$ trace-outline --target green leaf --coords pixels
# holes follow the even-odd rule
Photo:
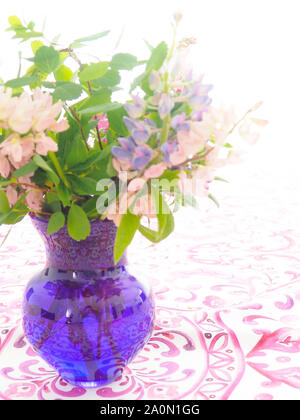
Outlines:
[[[33,158],[33,162],[39,167],[47,172],[54,183],[57,185],[60,183],[59,177],[57,175],[53,170],[41,156],[36,154]]]
[[[93,80],[102,77],[107,71],[109,66],[109,62],[100,62],[96,63],[93,63],[87,66],[82,70],[79,73],[79,78],[81,83]]]
[[[208,198],[212,200],[219,209],[220,205],[216,198],[211,194],[210,195],[209,193]]]
[[[56,80],[57,81],[61,81],[70,82],[72,78],[73,74],[72,70],[68,67],[64,65],[61,65],[58,69],[54,71],[54,76]]]
[[[214,179],[214,180],[223,182],[228,183],[229,183],[229,181],[223,178],[216,176]]]
[[[43,34],[42,32],[38,32],[32,31],[28,32],[26,28],[25,30],[16,30],[16,33],[14,37],[13,35],[13,39],[17,39],[19,38],[23,40],[20,42],[23,42],[31,38],[38,38],[43,36]]]
[[[85,177],[79,177],[75,175],[68,175],[67,177],[71,184],[72,188],[74,192],[80,195],[93,195],[96,193],[96,189],[97,181],[91,178]]]
[[[97,93],[92,96],[87,98],[79,107],[79,111],[95,107],[99,105],[110,103],[112,91],[110,89],[104,88],[98,91],[97,92]]]
[[[67,224],[68,230],[70,236],[77,241],[84,240],[90,233],[91,228],[90,223],[86,214],[82,208],[77,205],[73,203],[68,214]]]
[[[23,28],[23,26],[21,20],[16,16],[11,16],[8,18],[8,22],[9,22],[11,26],[15,27],[19,27],[18,26]]]
[[[111,145],[107,146],[106,146],[104,150],[100,152],[99,151],[93,152],[89,154],[86,160],[72,167],[70,167],[69,171],[72,172],[76,172],[83,173],[94,165],[107,158],[107,157],[111,150]]]
[[[52,95],[55,100],[63,100],[61,101],[73,100],[77,98],[81,95],[82,91],[82,89],[81,85],[70,82],[58,81],[56,84],[56,88],[53,93]]]
[[[157,215],[156,215],[158,222],[158,232],[140,225],[139,230],[143,235],[153,243],[157,243],[163,240],[173,232],[174,228],[174,219],[173,215],[163,197],[159,192],[158,187],[157,188],[153,182],[152,187],[152,198],[154,202]]]
[[[12,88],[17,88],[32,84],[32,83],[36,83],[39,79],[37,77],[33,76],[31,77],[22,77],[10,80],[5,83],[6,86]]]
[[[99,197],[100,196],[96,196],[91,198],[82,205],[82,208],[90,218],[92,214],[98,215],[99,217],[99,214],[96,209],[96,204]]]
[[[50,217],[47,228],[47,234],[50,235],[59,231],[65,224],[65,217],[63,213],[61,212],[56,212]]]
[[[19,169],[13,172],[12,176],[13,176],[16,178],[26,175],[35,171],[38,167],[38,166],[35,162],[31,161]]]
[[[122,107],[122,104],[114,102],[112,103],[106,103],[93,106],[92,106],[88,108],[79,110],[78,113],[79,114],[89,114],[106,113],[116,110]]]
[[[71,194],[70,190],[62,183],[61,183],[57,185],[56,189],[58,193],[58,196],[62,203],[64,207],[70,206]]]
[[[7,197],[6,193],[4,191],[0,190],[0,212],[1,214],[5,214],[9,212],[11,210],[10,207]]]
[[[72,43],[72,47],[74,43],[82,43],[99,39],[108,35],[111,32],[108,30],[106,31],[102,31],[104,32],[99,33],[89,36],[77,39]]]
[[[70,138],[70,140],[66,148],[65,153],[66,153],[65,158],[65,162],[68,168],[72,167],[84,161],[87,157],[87,151],[86,146],[83,140],[80,135],[76,135],[74,138]]]
[[[33,54],[36,54],[37,50],[44,45],[42,41],[38,40],[35,40],[31,42],[31,48],[33,52]]]
[[[101,77],[94,80],[93,79],[93,84],[94,84],[98,85],[102,87],[112,87],[117,85],[120,83],[121,79],[120,75],[118,71],[111,69],[113,70],[108,70],[105,75]]]
[[[127,115],[127,114],[123,106],[115,110],[111,111],[107,113],[107,117],[109,122],[109,127],[116,132],[118,136],[125,137],[128,135],[128,130],[125,124],[124,125],[123,117]]]
[[[114,257],[115,265],[119,261],[128,246],[131,242],[139,226],[140,222],[140,217],[137,216],[129,212],[125,213],[122,218],[117,231],[115,243],[114,248]]]
[[[130,54],[120,53],[113,56],[110,64],[112,69],[119,70],[131,70],[139,64],[137,59],[138,58]]]
[[[130,92],[131,92],[138,86],[143,83],[144,79],[145,81],[147,77],[149,77],[150,72],[143,73],[135,78],[132,83],[130,88]]]
[[[166,43],[165,42],[161,42],[152,52],[150,59],[149,58],[146,68],[146,72],[147,70],[150,74],[150,71],[154,70],[158,71],[160,69],[164,62],[167,57],[168,51],[168,47]]]
[[[33,60],[36,66],[40,71],[45,73],[48,74],[52,73],[58,67],[60,63],[60,56],[58,52],[52,47],[41,46],[37,51]]]

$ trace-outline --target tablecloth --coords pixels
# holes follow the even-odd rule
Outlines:
[[[176,214],[176,229],[174,234],[162,243],[152,246],[138,235],[129,250],[130,265],[135,272],[152,283],[156,304],[156,321],[152,339],[126,369],[121,379],[105,387],[88,390],[67,384],[30,348],[23,333],[21,323],[21,304],[24,287],[33,273],[43,266],[45,256],[41,240],[28,219],[15,226],[0,249],[0,399],[99,399],[222,400],[226,399],[245,400],[300,399],[300,234],[299,230],[300,222],[300,178],[283,177],[279,168],[271,171],[244,166],[233,170],[230,184],[218,184],[215,192],[221,204],[220,210],[211,202],[201,201],[199,210],[185,209]],[[8,227],[1,227],[0,231],[3,239]]]

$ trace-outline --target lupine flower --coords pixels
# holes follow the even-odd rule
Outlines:
[[[208,92],[212,89],[213,85],[208,85],[202,84],[202,80],[203,76],[201,76],[200,80],[197,81],[192,84],[191,85],[184,89],[183,94],[186,98],[187,97],[190,104],[193,108],[194,110],[198,110],[199,111],[209,107],[211,103],[211,99],[208,96]]]
[[[166,164],[163,162],[156,164],[151,166],[145,171],[144,176],[147,178],[158,178],[164,173],[167,168]]]
[[[145,168],[151,160],[153,153],[152,148],[145,146],[138,146],[134,141],[133,136],[128,138],[119,138],[118,140],[122,147],[114,146],[112,149],[112,153],[121,163],[123,162],[129,164],[131,168],[137,170],[141,170]]]
[[[0,148],[3,154],[9,157],[12,163],[16,162],[16,163],[20,162],[24,159],[30,159],[34,152],[34,140],[32,136],[20,137],[20,135],[16,133],[9,136],[5,141],[0,144]]]
[[[174,21],[178,24],[181,20],[183,16],[182,12],[180,11],[176,11],[173,15]]]
[[[137,95],[132,95],[133,103],[126,103],[124,106],[125,109],[129,116],[129,117],[133,118],[137,118],[141,117],[144,113],[146,105],[144,100]]]
[[[169,95],[168,95],[164,93],[161,96],[158,106],[158,112],[162,120],[166,118],[166,116],[170,113],[174,106],[174,103]]]
[[[174,142],[165,142],[161,147],[161,149],[164,155],[165,160],[168,166],[175,166],[185,161],[186,160],[186,156],[183,151],[181,147],[178,143],[173,141]]]
[[[126,126],[131,134],[131,136],[137,145],[142,145],[147,142],[151,134],[150,127],[149,129],[148,125],[141,121],[134,119],[126,117],[124,117],[123,120]]]
[[[131,181],[130,182],[128,186],[128,192],[137,192],[141,190],[144,186],[146,182],[146,179],[139,177],[140,178],[136,178]]]
[[[240,126],[239,131],[240,136],[248,143],[251,144],[256,144],[259,139],[260,136],[259,133],[253,130],[253,124],[251,121],[247,120]]]
[[[8,128],[8,126],[6,122],[10,115],[16,102],[17,98],[12,98],[12,89],[8,88],[7,87],[6,92],[2,86],[0,89],[0,127],[4,128]]]
[[[122,147],[114,146],[112,148],[112,153],[119,161],[128,163],[132,160],[134,153],[134,151],[136,146],[132,137],[127,138],[119,137],[118,140]]]
[[[176,115],[176,116],[172,118],[171,126],[177,131],[189,131],[190,127],[190,121],[187,121],[187,118],[185,113],[181,113],[183,114]]]
[[[49,151],[56,152],[58,151],[58,146],[56,142],[51,138],[43,133],[40,134],[38,134],[34,139],[35,144],[36,142],[36,151],[38,154],[46,156],[47,155]]]
[[[200,122],[191,122],[189,131],[179,131],[177,135],[178,142],[181,147],[182,152],[184,153],[187,158],[196,154],[203,150],[206,144],[206,140],[208,139],[209,135],[207,128]]]
[[[14,131],[20,134],[26,134],[31,129],[33,122],[33,112],[34,110],[31,97],[30,95],[24,92],[18,99],[15,104],[10,114],[8,121],[8,126]]]
[[[204,112],[207,112],[207,109],[203,109],[201,110],[196,110],[192,111],[191,115],[191,119],[195,121],[199,121],[199,122],[203,120],[203,116]]]
[[[33,210],[40,211],[42,208],[43,194],[41,191],[35,190],[33,190],[29,192],[25,199],[29,208]]]
[[[135,156],[133,160],[133,167],[137,170],[141,170],[145,168],[149,163],[151,160],[153,153],[151,149],[146,147],[140,146],[138,146],[135,150]]]
[[[18,199],[18,194],[16,190],[13,186],[9,185],[6,189],[6,193],[8,201],[11,207],[13,207],[16,203]]]
[[[157,71],[153,70],[151,71],[149,78],[149,85],[151,90],[155,91],[159,89],[161,85],[161,80],[160,75]]]
[[[10,172],[10,165],[9,161],[5,156],[0,153],[0,173],[2,177],[7,178],[9,176]]]

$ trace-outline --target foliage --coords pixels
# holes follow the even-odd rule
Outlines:
[[[27,60],[30,64],[24,73],[3,83],[0,94],[0,223],[15,224],[29,212],[48,219],[48,235],[66,226],[71,237],[78,241],[85,239],[90,234],[90,221],[107,218],[114,221],[118,226],[115,248],[115,261],[119,260],[137,231],[154,243],[164,240],[174,229],[173,213],[178,205],[198,206],[195,197],[199,192],[219,204],[208,188],[212,180],[223,180],[214,176],[214,169],[236,158],[231,142],[227,139],[238,125],[249,142],[255,141],[258,135],[250,130],[250,114],[258,108],[260,103],[249,110],[240,120],[235,119],[234,111],[212,108],[209,93],[212,85],[204,84],[202,78],[194,78],[185,58],[193,40],[176,41],[176,31],[179,19],[177,14],[174,23],[174,38],[170,48],[164,41],[154,47],[149,44],[149,57],[144,61],[126,52],[114,54],[109,60],[86,63],[81,60],[77,51],[88,43],[110,35],[108,30],[74,40],[68,47],[58,44],[57,39],[48,42],[43,32],[36,31],[34,22],[25,25],[16,15],[9,18],[9,31],[22,43],[30,42],[33,56]],[[128,100],[122,103],[112,100],[112,94],[122,88],[121,72],[137,69],[141,72],[131,85]],[[156,227],[145,227],[145,218],[156,220]],[[251,119],[254,124],[265,125],[265,120]],[[99,215],[100,201],[108,205]],[[68,63],[72,60],[78,68],[73,71]],[[201,184],[194,190],[195,181]]]

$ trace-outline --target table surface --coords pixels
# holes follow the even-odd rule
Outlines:
[[[145,275],[151,281],[156,299],[156,323],[152,338],[146,346],[126,369],[121,379],[105,387],[87,390],[66,384],[31,348],[24,337],[21,325],[21,303],[24,287],[32,274],[44,265],[44,250],[40,239],[28,219],[14,227],[0,251],[0,399],[164,399],[168,400],[193,399],[205,400],[236,399],[249,400],[300,399],[300,233],[297,229],[300,225],[300,179],[282,179],[280,170],[269,173],[261,169],[242,167],[232,172],[231,184],[217,185],[216,192],[222,206],[219,210],[210,202],[204,201],[199,211],[185,209],[176,215],[176,230],[173,236],[157,246],[151,246],[138,236],[130,249],[130,264],[140,277]],[[0,230],[3,238],[8,228],[4,226]]]

